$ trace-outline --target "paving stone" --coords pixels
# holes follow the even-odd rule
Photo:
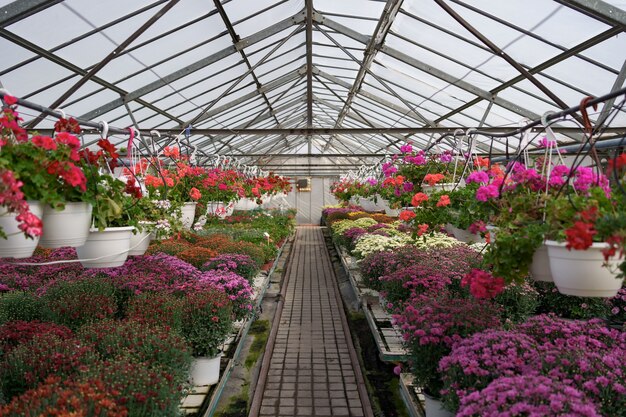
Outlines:
[[[281,406],[279,408],[279,416],[290,416],[290,417],[294,415],[294,406],[289,406],[285,407]]]
[[[302,407],[298,406],[296,411],[296,415],[301,416],[311,416],[313,411],[311,407]]]
[[[354,408],[351,408],[349,409],[350,413],[351,416],[356,417],[364,417],[364,412],[362,408],[363,407],[358,407]]]
[[[328,407],[317,407],[316,405],[315,410],[315,416],[330,416],[331,414],[331,409]]]
[[[293,398],[295,395],[295,390],[282,390],[280,393],[280,397],[281,399],[286,398]]]
[[[349,416],[350,414],[349,410],[348,408],[340,407],[338,408],[333,408],[333,415],[336,416]]]
[[[298,227],[298,235],[293,247],[292,261],[299,266],[290,270],[289,281],[281,318],[278,322],[278,332],[260,410],[260,417],[295,416],[364,416],[358,393],[355,376],[348,350],[347,338],[340,317],[335,314],[341,307],[337,302],[333,288],[336,284],[321,232],[318,227]]]

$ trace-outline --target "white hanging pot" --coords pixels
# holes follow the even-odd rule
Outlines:
[[[32,238],[26,236],[19,228],[19,223],[16,219],[18,213],[9,213],[4,206],[0,206],[0,229],[7,235],[7,239],[0,238],[0,257],[7,258],[28,258],[33,254],[40,240],[39,236]],[[41,219],[43,212],[43,205],[37,201],[28,201],[30,212]]]
[[[547,282],[554,282],[550,267],[550,259],[548,253],[548,247],[543,243],[536,251],[533,257],[532,262],[530,266],[530,270],[532,279],[536,281]]]
[[[359,200],[359,204],[365,211],[369,212],[374,211],[376,210],[376,206],[373,201],[369,198],[364,197],[360,197]]]
[[[424,392],[425,404],[425,413],[426,417],[453,417],[455,414],[443,408],[443,404],[440,400],[429,395]]]
[[[605,243],[595,243],[589,248],[585,250],[567,250],[565,242],[559,242],[547,240],[548,253],[551,273],[557,289],[563,294],[584,297],[599,297],[610,298],[615,296],[621,288],[623,280],[614,278],[620,261],[617,256],[610,258],[608,262],[608,267],[604,267],[604,257],[601,251],[609,246]]]
[[[67,202],[63,210],[58,211],[50,206],[46,205],[43,210],[43,233],[39,242],[40,246],[47,248],[74,247],[82,246],[86,242],[91,224],[92,206],[84,202]]]
[[[225,206],[225,217],[233,216],[232,215],[235,209],[235,203],[232,201]]]
[[[398,217],[400,213],[403,210],[399,209],[393,209],[387,204],[385,207],[385,214],[392,217]]]
[[[129,226],[125,227],[114,227],[106,228],[102,231],[95,229],[90,230],[88,238],[84,245],[76,248],[78,259],[84,268],[107,268],[118,267],[124,264],[128,256],[130,245],[130,240],[134,227]]]
[[[465,186],[464,184],[460,183],[457,186],[457,183],[439,183],[441,184],[436,184],[432,186],[427,184],[422,184],[421,188],[425,194],[430,195],[436,192],[443,191],[451,191],[457,188],[461,188]]]
[[[197,357],[193,359],[190,371],[190,381],[192,385],[197,386],[213,385],[219,382],[220,368],[220,363],[221,353],[212,358],[204,357]]]
[[[139,256],[144,255],[148,248],[151,240],[151,232],[147,230],[140,231],[142,232],[131,233],[129,244],[129,249],[128,256]],[[155,224],[150,222],[149,224]]]
[[[218,201],[209,201],[211,202],[207,202],[207,210],[206,214],[216,216],[220,218],[225,218],[226,216],[226,210],[224,202]]]
[[[195,218],[195,214],[197,202],[185,202],[181,210],[182,214],[180,219],[183,224],[183,228],[190,229],[193,224],[194,218]]]
[[[458,228],[453,225],[448,223],[446,226],[446,230],[454,236],[458,240],[462,242],[469,243],[485,243],[485,239],[483,239],[480,235],[471,233],[467,230],[462,229]]]
[[[242,198],[234,204],[234,210],[245,211],[247,211],[255,209],[258,205],[254,199],[244,198]]]

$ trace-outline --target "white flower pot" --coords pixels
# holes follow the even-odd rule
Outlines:
[[[92,205],[82,202],[65,203],[65,209],[58,211],[47,205],[43,208],[43,234],[39,242],[40,246],[47,248],[76,247],[84,245],[87,239],[92,220]]]
[[[0,238],[0,257],[25,258],[32,256],[40,239],[39,236],[32,238],[26,236],[19,228],[19,223],[16,219],[18,213],[9,213],[4,207],[0,207],[0,229],[7,235],[7,239]],[[28,201],[30,212],[41,219],[43,212],[43,205],[37,201]]]
[[[530,266],[530,270],[532,279],[536,281],[549,282],[553,282],[552,274],[550,268],[550,261],[548,253],[548,247],[543,243],[536,251],[533,257],[532,262]]]
[[[105,268],[118,267],[124,264],[128,256],[130,245],[130,240],[134,227],[130,226],[126,227],[113,227],[107,228],[102,231],[96,229],[92,229],[85,244],[76,248],[77,254],[81,264],[86,268]]]
[[[459,184],[458,187],[456,183],[439,183],[441,184],[436,184],[432,186],[427,184],[422,184],[421,189],[422,187],[422,192],[423,192],[428,195],[430,195],[436,192],[443,191],[451,191],[455,189],[456,186],[456,188],[460,188],[464,186],[464,185]]]
[[[128,256],[139,256],[144,255],[148,248],[151,240],[151,232],[146,230],[136,233],[135,234],[131,233],[129,244],[129,249]]]
[[[247,211],[255,209],[258,205],[256,202],[256,200],[247,198],[242,198],[234,204],[234,210]]]
[[[608,268],[604,266],[604,257],[601,250],[609,246],[605,243],[595,243],[586,250],[567,250],[565,242],[559,242],[547,240],[548,253],[551,273],[556,287],[562,294],[586,297],[601,297],[610,298],[615,296],[621,287],[623,280],[615,278],[615,273],[620,261],[617,256],[611,258],[608,262]]]
[[[385,214],[392,217],[398,217],[400,213],[403,210],[399,209],[393,209],[387,205],[385,207]]]
[[[196,208],[197,202],[185,202],[181,210],[182,214],[181,219],[184,228],[190,229],[193,224]]]
[[[220,202],[211,201],[213,202],[207,202],[207,210],[206,214],[208,215],[212,215],[217,216],[220,218],[225,218],[226,216],[227,211],[224,202],[218,201]]]
[[[483,243],[486,241],[480,235],[471,233],[467,230],[461,229],[456,227],[451,224],[446,224],[446,230],[454,236],[458,240],[465,243]]]
[[[424,392],[425,404],[425,413],[426,417],[453,417],[455,414],[445,409],[444,409],[441,401],[425,393]]]
[[[225,213],[226,217],[232,216],[233,213],[235,209],[235,202],[231,201],[225,207]]]
[[[373,201],[373,199],[369,198],[362,197],[360,198],[359,199],[359,204],[365,211],[369,212],[376,211],[377,209],[376,205]]]
[[[193,359],[190,371],[190,381],[192,385],[197,386],[214,385],[219,381],[221,353],[212,358],[204,357],[197,357]]]

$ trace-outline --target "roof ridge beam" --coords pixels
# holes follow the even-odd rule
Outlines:
[[[403,0],[388,0],[385,6],[375,29],[364,52],[364,56],[353,84],[350,89],[345,103],[335,123],[335,127],[340,127],[345,116],[351,106],[354,96],[359,93],[364,79],[379,49],[383,44],[386,37],[403,3]]]

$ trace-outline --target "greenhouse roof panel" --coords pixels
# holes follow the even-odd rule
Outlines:
[[[622,87],[626,78],[626,2],[617,0],[515,0],[496,2],[488,0],[343,0],[225,0],[221,1],[179,0],[96,1],[92,0],[38,1],[36,9],[27,1],[0,0],[0,86],[14,95],[44,106],[60,107],[72,115],[126,127],[132,123],[130,111],[142,130],[161,129],[182,130],[189,123],[199,129],[222,129],[223,133],[194,134],[194,142],[213,150],[230,151],[234,146],[250,151],[306,153],[309,142],[315,152],[349,152],[357,148],[374,152],[409,138],[422,147],[439,134],[423,131],[429,128],[516,127],[525,120],[537,120],[543,113],[577,105],[587,95],[600,96]],[[607,118],[614,132],[626,131],[626,111]],[[328,129],[331,133],[314,135],[308,139],[280,129]],[[267,133],[255,133],[254,146],[247,134],[228,135],[228,129],[263,128]],[[610,115],[602,104],[589,114],[592,122]],[[28,127],[49,128],[54,120],[47,118]],[[580,140],[581,131],[561,136],[567,141]],[[37,111],[23,109],[27,122],[37,117]],[[577,126],[576,121],[559,122],[554,128]],[[383,132],[390,128],[406,128],[406,134]],[[338,129],[360,129],[359,133],[332,133]],[[494,143],[493,148],[503,150],[503,143]],[[621,98],[608,103],[620,104]]]

